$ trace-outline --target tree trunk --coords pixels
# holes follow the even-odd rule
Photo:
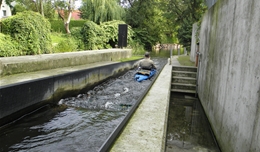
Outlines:
[[[64,25],[65,27],[66,33],[69,34],[71,33],[69,28],[69,24],[71,19],[72,14],[72,10],[71,12],[70,10],[68,18]]]

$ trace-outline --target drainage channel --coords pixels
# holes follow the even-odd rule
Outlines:
[[[166,63],[168,59],[153,59],[158,69],[158,74],[150,80],[139,83],[133,80],[133,77],[136,69],[130,70],[123,75],[117,78],[111,79],[82,94],[78,94],[77,96],[65,98],[59,101],[59,105],[53,106],[49,105],[42,108],[32,114],[28,115],[9,126],[1,130],[0,137],[0,151],[107,151],[110,147],[125,125],[155,80]]]
[[[194,94],[182,93],[172,93],[171,96],[169,110],[168,121],[166,145],[166,152],[174,152],[178,151],[189,152],[198,152],[196,151],[205,152],[219,152],[221,151],[216,140],[213,132],[210,125],[199,99],[194,97]]]

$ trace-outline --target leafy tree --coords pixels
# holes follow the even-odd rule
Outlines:
[[[161,41],[163,33],[165,26],[163,25],[167,22],[162,14],[163,13],[160,7],[160,1],[154,0],[146,0],[138,1],[130,0],[124,3],[127,7],[126,16],[126,23],[127,23],[132,27],[136,34],[136,38],[137,38],[144,44],[146,49],[152,49],[152,46]]]
[[[69,34],[71,33],[69,28],[69,24],[71,19],[72,13],[74,9],[75,5],[75,0],[56,0],[54,3],[56,11],[57,10],[59,17],[63,20],[65,29],[67,30],[65,31]]]
[[[162,3],[164,7],[165,12],[164,15],[170,23],[176,27],[178,27],[173,30],[178,33],[177,36],[179,40],[180,43],[185,47],[189,48],[191,43],[192,28],[192,24],[201,20],[201,15],[205,12],[206,8],[206,7],[203,0],[162,0]]]
[[[86,19],[87,19],[96,23],[96,24],[100,24],[101,22],[105,22],[115,20],[121,20],[124,16],[124,12],[125,14],[123,7],[120,6],[118,2],[118,0],[83,0],[83,4],[80,8],[79,10],[81,11],[81,18]]]
[[[18,13],[18,12],[29,11],[39,12],[40,13],[45,17],[49,19],[53,19],[54,18],[55,10],[52,4],[52,1],[50,0],[44,0],[46,1],[40,0],[42,1],[36,0],[16,0],[16,3],[13,9],[12,10],[12,14],[14,15]]]

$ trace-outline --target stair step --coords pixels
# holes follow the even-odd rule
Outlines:
[[[171,89],[172,92],[176,92],[185,93],[191,93],[196,94],[196,90],[190,90],[176,89]]]
[[[179,98],[173,98],[175,97],[171,98],[170,102],[173,104],[178,105],[189,106],[193,106],[194,102],[198,100],[197,99],[193,99]]]
[[[172,89],[177,89],[192,90],[196,90],[196,85],[194,84],[178,83],[172,83],[171,86]]]
[[[172,66],[172,71],[184,71],[197,72],[197,67],[187,66]]]
[[[180,83],[185,84],[183,83],[188,84],[196,84],[196,78],[185,77],[181,77],[173,76],[172,79],[172,83]]]
[[[196,72],[182,71],[172,71],[172,76],[185,77],[187,77],[196,78],[197,74]]]

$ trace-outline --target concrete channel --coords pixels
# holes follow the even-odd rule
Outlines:
[[[123,65],[113,61],[101,61],[99,62],[75,66],[70,66],[65,68],[51,69],[44,71],[31,72],[27,74],[17,74],[1,78],[1,87],[0,85],[1,95],[1,125],[11,121],[15,118],[17,118],[26,111],[31,110],[37,105],[38,107],[44,104],[57,101],[66,94],[67,95],[71,95],[72,91],[77,93],[87,87],[91,87],[90,85],[86,85],[87,83],[93,85],[111,76],[132,68],[135,61]],[[172,65],[179,65],[179,64],[176,58],[172,58],[171,64],[166,64],[149,90],[124,128],[117,139],[109,149],[111,151],[165,151],[165,145],[167,126],[168,113],[170,97],[171,75]],[[8,101],[22,101],[19,99],[25,99],[31,102],[18,103],[12,104]],[[42,101],[39,103],[35,103],[35,101]],[[13,88],[18,85],[20,87]],[[12,114],[12,118],[8,116]],[[65,73],[70,72],[70,75]],[[90,76],[89,72],[93,73]],[[108,66],[114,68],[108,68]],[[54,73],[59,75],[53,75]]]
[[[1,58],[1,71],[2,73],[0,83],[0,127],[19,118],[25,114],[33,111],[36,109],[49,103],[54,103],[59,101],[63,97],[70,96],[79,93],[83,90],[94,86],[109,78],[117,75],[132,68],[136,61],[121,63],[117,61],[123,58],[127,58],[131,57],[131,50],[111,49],[113,50],[106,50],[88,51],[72,53],[58,54],[51,54],[38,56]],[[38,66],[49,62],[53,62],[44,68],[47,70],[38,71],[37,68],[31,69],[31,67]],[[56,68],[55,63],[63,59],[71,62],[65,62],[63,68]],[[13,75],[6,76],[6,72]],[[93,58],[89,61],[84,61],[89,58]],[[81,59],[85,57],[85,60]],[[78,61],[79,58],[82,61]],[[34,66],[27,66],[32,65]]]

